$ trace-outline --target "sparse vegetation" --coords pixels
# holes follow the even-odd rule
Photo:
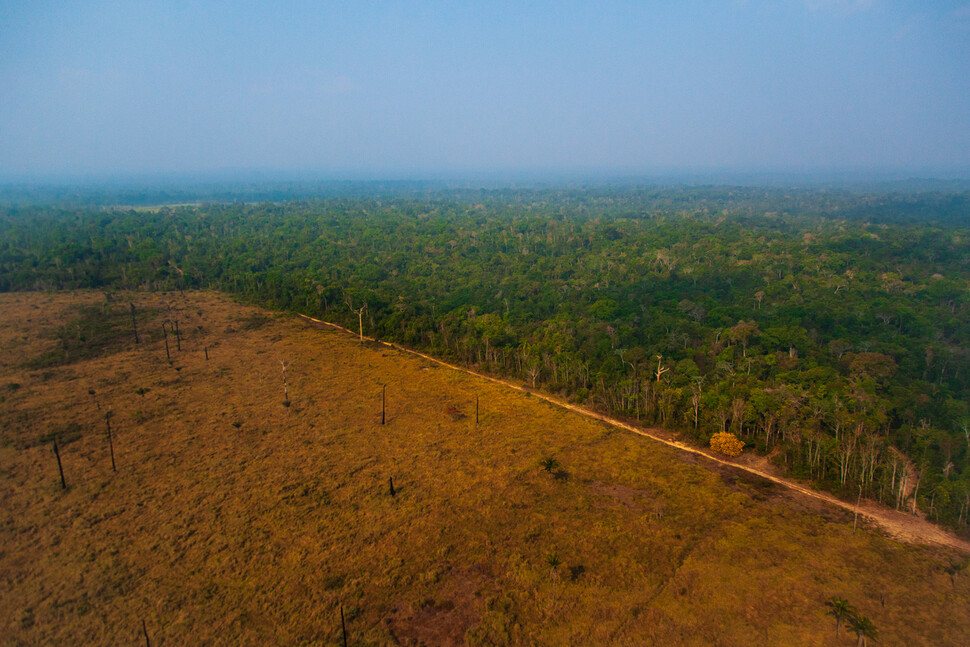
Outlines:
[[[70,421],[64,423],[58,424],[56,428],[49,431],[38,438],[34,444],[45,444],[53,442],[59,443],[61,447],[76,442],[82,437],[82,427],[75,421]],[[32,443],[25,443],[25,446],[30,446]]]
[[[43,368],[70,364],[115,351],[123,347],[125,341],[131,340],[126,329],[127,313],[119,307],[96,305],[80,305],[72,310],[73,319],[47,334],[56,341],[56,346],[26,361],[25,366],[29,368]]]
[[[180,300],[183,332],[194,329],[188,314],[204,308],[215,340],[233,349],[210,362],[186,344],[178,376],[165,362],[160,334],[135,345],[128,329],[125,345],[112,352],[40,372],[22,365],[56,340],[35,333],[24,343],[8,343],[37,328],[57,329],[60,314],[97,295],[0,294],[0,383],[20,382],[0,411],[0,434],[31,440],[75,422],[79,437],[61,450],[69,488],[59,489],[51,446],[29,442],[0,445],[0,482],[5,514],[0,529],[0,572],[19,584],[0,598],[0,617],[9,618],[5,638],[14,644],[129,644],[146,625],[153,644],[341,644],[340,605],[344,603],[349,644],[563,645],[568,644],[817,644],[834,629],[818,603],[836,591],[859,606],[878,628],[881,644],[958,645],[970,630],[970,579],[945,570],[965,557],[950,549],[912,546],[888,539],[864,525],[853,535],[851,514],[740,477],[728,468],[715,466],[490,382],[447,370],[428,370],[427,361],[383,348],[361,347],[355,337],[274,315],[258,329],[224,333],[229,323],[253,311],[215,294],[187,292]],[[382,428],[375,424],[376,391],[359,398],[360,384],[392,386],[393,413]],[[480,425],[453,422],[446,408],[453,402],[468,407],[478,392],[489,405]],[[298,401],[318,405],[280,408],[279,357],[291,358],[288,379]],[[134,295],[141,330],[159,330],[160,318],[148,314],[154,295]],[[120,471],[112,474],[102,426],[110,409]],[[404,489],[389,497],[390,473],[400,476]],[[553,547],[561,559],[555,580],[548,556]],[[566,464],[573,478],[550,479]],[[96,388],[101,412],[86,391]],[[131,398],[140,384],[151,392]],[[548,472],[538,461],[555,459]]]
[[[240,329],[243,331],[253,331],[258,330],[268,324],[272,321],[271,317],[261,312],[254,312],[256,313],[249,314],[239,319]]]

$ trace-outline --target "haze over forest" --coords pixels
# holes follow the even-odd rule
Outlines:
[[[970,624],[970,0],[814,0],[446,2],[37,2],[0,2],[0,500],[3,635],[18,644],[547,645],[867,645],[962,645]]]
[[[578,178],[627,176],[678,178],[968,178],[970,167],[970,3],[946,1],[924,3],[887,0],[740,0],[719,2],[484,3],[178,3],[119,5],[106,2],[3,3],[0,9],[0,182],[36,182],[170,177],[179,179],[260,177],[313,179]]]

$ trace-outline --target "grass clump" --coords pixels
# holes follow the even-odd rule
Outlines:
[[[56,441],[62,447],[77,441],[82,437],[82,427],[76,421],[71,421],[47,432],[37,438],[36,442],[32,443],[30,446],[49,444]]]
[[[48,337],[56,341],[55,346],[24,363],[25,368],[36,369],[67,365],[111,353],[126,347],[133,337],[128,309],[119,307],[95,305],[80,305],[74,310],[73,317],[70,321],[54,330]]]

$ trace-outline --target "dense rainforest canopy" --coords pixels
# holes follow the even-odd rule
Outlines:
[[[146,209],[38,204],[0,208],[0,290],[219,288],[259,303],[358,326],[355,311],[364,306],[364,333],[446,356],[497,374],[510,375],[605,411],[674,429],[704,444],[717,432],[732,431],[752,450],[764,453],[789,473],[847,497],[864,496],[923,513],[964,533],[970,532],[970,192],[887,193],[710,187],[654,188],[542,190],[453,190],[352,193],[309,201],[201,204]]]

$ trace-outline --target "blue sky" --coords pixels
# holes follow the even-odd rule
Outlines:
[[[721,2],[501,2],[57,2],[0,0],[0,179],[175,173],[200,176],[214,172],[267,170],[333,177],[415,178],[445,174],[524,171],[585,173],[890,171],[926,175],[970,177],[970,2],[896,2],[889,0],[728,0]]]

